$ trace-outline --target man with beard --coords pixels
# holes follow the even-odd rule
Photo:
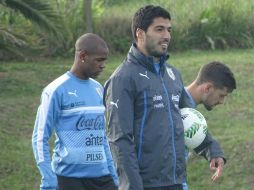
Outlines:
[[[189,105],[189,107],[196,108],[198,104],[203,104],[206,109],[210,111],[216,106],[224,103],[225,99],[228,95],[230,93],[236,88],[236,82],[234,76],[232,72],[226,65],[218,61],[214,61],[209,63],[202,66],[195,80],[191,84],[186,87],[186,91],[191,100],[192,104]],[[200,146],[194,150],[201,155],[205,156],[210,162],[210,166],[211,170],[215,170],[216,171],[212,177],[212,180],[215,181],[222,175],[223,167],[226,161],[221,150],[217,141],[213,139],[209,133],[208,133],[205,139]],[[188,190],[187,183],[183,183],[183,190]],[[186,155],[188,155],[188,150],[186,150]],[[213,153],[211,158],[211,152]]]
[[[229,93],[231,93],[235,88],[236,90],[236,84],[234,76],[230,69],[224,64],[220,62],[216,61],[214,61],[209,63],[202,66],[200,70],[196,79],[188,86],[187,87],[187,91],[189,92],[195,103],[195,105],[202,104],[203,104],[208,111],[212,110],[216,105],[223,104],[225,99]]]
[[[192,104],[192,100],[188,95],[184,87],[180,73],[171,65],[166,62],[168,58],[167,51],[171,36],[171,18],[169,12],[159,6],[148,5],[139,9],[135,14],[132,21],[132,32],[135,42],[131,47],[127,56],[123,63],[117,68],[105,85],[104,103],[106,104],[108,125],[107,126],[107,134],[110,145],[113,158],[115,162],[119,179],[119,190],[178,190],[182,189],[182,183],[186,181],[186,175],[184,135],[183,125],[179,109],[183,107],[188,107]],[[202,150],[211,144],[209,142]],[[209,155],[213,157],[212,150]]]

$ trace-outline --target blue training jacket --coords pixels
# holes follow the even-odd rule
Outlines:
[[[124,190],[143,190],[144,188],[161,187],[177,184],[181,184],[186,181],[185,167],[185,162],[184,129],[179,109],[186,105],[182,99],[185,99],[184,87],[180,73],[171,65],[166,63],[167,56],[163,55],[160,59],[160,68],[159,72],[155,69],[153,58],[144,55],[137,49],[134,43],[126,58],[123,62],[112,75],[105,85],[105,93],[104,100],[106,105],[108,122],[107,129],[107,134],[114,160],[115,161],[120,182],[119,189]]]
[[[96,81],[92,79],[82,80],[74,76],[71,72],[67,72],[48,85],[43,91],[41,98],[41,103],[38,109],[32,139],[33,152],[40,172],[42,177],[40,189],[56,189],[57,185],[57,179],[55,174],[67,177],[88,178],[99,177],[107,175],[111,175],[118,186],[118,181],[109,147],[108,142],[105,136],[105,119],[104,114],[105,108],[102,101],[103,91],[103,87]],[[49,139],[54,131],[56,136],[55,144],[51,162]]]

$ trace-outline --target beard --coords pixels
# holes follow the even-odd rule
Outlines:
[[[213,108],[213,106],[206,104],[204,104],[204,107],[209,111],[211,111]]]
[[[159,58],[163,55],[167,53],[168,48],[163,48],[161,44],[164,43],[168,43],[170,42],[166,40],[162,41],[155,41],[151,39],[147,38],[147,42],[145,46],[145,48],[147,52],[149,55],[154,57]]]
[[[147,51],[149,55],[154,57],[159,58],[163,55],[166,54],[167,50],[161,51],[154,49],[156,48],[151,48],[147,47]]]

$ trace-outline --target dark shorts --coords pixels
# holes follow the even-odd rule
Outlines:
[[[116,187],[112,178],[109,174],[108,176],[106,176],[95,178],[77,178],[69,177],[57,176],[58,182],[58,190],[117,190],[118,188]]]
[[[173,185],[164,187],[159,187],[145,188],[145,190],[183,190],[182,184],[175,184],[177,185]]]

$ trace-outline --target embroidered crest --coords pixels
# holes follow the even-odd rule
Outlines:
[[[166,68],[167,72],[169,76],[172,80],[175,80],[175,76],[172,69],[170,68]]]

